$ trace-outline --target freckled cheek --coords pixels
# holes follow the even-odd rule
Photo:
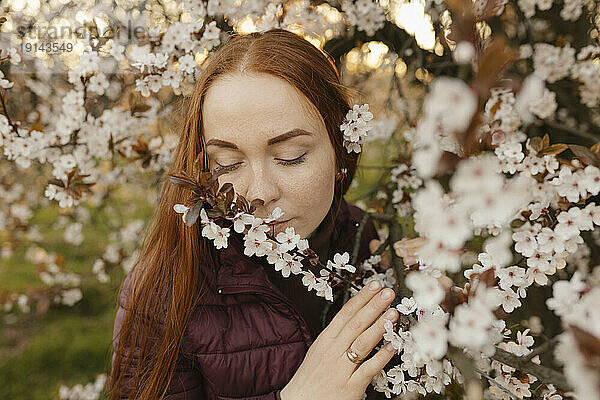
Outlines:
[[[329,202],[333,194],[334,181],[332,173],[317,167],[305,169],[297,173],[281,177],[280,190],[282,191],[282,195],[295,204],[300,208],[316,210],[314,207],[326,207],[328,211]]]

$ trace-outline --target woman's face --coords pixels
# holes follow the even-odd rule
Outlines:
[[[255,211],[257,217],[266,217],[278,206],[285,213],[279,220],[289,222],[276,226],[276,232],[285,230],[287,226],[293,226],[301,238],[306,238],[317,228],[329,211],[333,199],[335,179],[335,153],[322,118],[317,110],[304,95],[286,81],[269,74],[246,73],[225,75],[218,78],[207,91],[202,112],[205,143],[211,170],[224,169],[230,171],[219,178],[219,184],[232,183],[235,190],[249,201],[261,198],[265,203]]]

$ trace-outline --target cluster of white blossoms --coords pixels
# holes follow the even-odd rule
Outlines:
[[[576,50],[567,43],[564,47],[558,47],[545,43],[535,43],[534,48],[533,61],[535,74],[550,83],[553,83],[568,76],[571,68],[575,61],[575,54]]]
[[[546,88],[543,80],[535,74],[531,74],[523,81],[523,86],[515,100],[515,106],[523,123],[528,124],[533,122],[533,115],[543,119],[548,118],[554,115],[557,109],[556,94],[547,88]]]
[[[340,24],[332,24],[324,12],[319,12],[306,0],[288,4],[284,14],[282,4],[264,0],[239,2],[218,0],[209,0],[206,5],[198,1],[185,1],[182,7],[192,15],[192,20],[188,22],[175,22],[169,25],[164,33],[157,27],[150,31],[151,43],[135,47],[130,55],[131,65],[141,72],[142,76],[136,80],[136,90],[146,97],[152,93],[156,93],[163,87],[170,87],[175,94],[189,93],[201,67],[196,55],[210,52],[225,39],[215,20],[204,25],[203,20],[207,17],[225,17],[234,26],[250,19],[255,22],[256,30],[263,31],[273,28],[291,28],[300,26],[317,37],[325,36],[326,32],[338,35],[342,30]],[[370,31],[381,28],[385,19],[384,11],[378,6],[374,4],[365,11],[365,6],[352,7],[357,14],[354,19],[350,18],[351,23]]]
[[[597,106],[600,100],[600,68],[598,68],[595,61],[600,54],[600,46],[590,46],[582,47],[577,55],[577,62],[572,66],[571,73],[571,77],[579,83],[578,88],[582,103],[589,107]]]
[[[399,216],[405,216],[410,213],[412,196],[413,191],[421,187],[423,180],[417,176],[416,169],[412,166],[409,167],[405,164],[400,164],[391,170],[391,181],[395,183],[396,187],[392,193],[392,203],[396,211]]]
[[[600,70],[596,65],[594,61],[600,53],[600,47],[592,45],[582,47],[575,56],[576,50],[567,43],[561,48],[547,43],[536,43],[533,47],[527,45],[521,46],[525,58],[532,57],[534,65],[534,74],[550,83],[554,83],[562,79],[570,78],[577,83],[581,103],[588,107],[597,106],[600,99]],[[546,118],[551,115],[552,106],[543,107],[541,104],[555,103],[555,98],[551,98],[551,93],[544,92],[545,99],[535,101],[541,103],[537,108],[541,107],[546,110],[539,113],[540,118]]]
[[[332,261],[328,260],[326,265],[328,269],[322,268],[317,276],[311,271],[303,268],[302,261],[309,255],[306,251],[309,247],[308,239],[301,239],[293,227],[287,227],[285,231],[278,233],[273,239],[266,234],[272,229],[269,224],[281,218],[284,214],[281,209],[277,206],[267,218],[260,218],[244,212],[237,212],[235,216],[227,219],[232,223],[234,231],[243,235],[244,255],[249,256],[266,257],[267,262],[285,277],[301,274],[303,275],[302,281],[309,291],[314,289],[317,296],[324,297],[329,301],[333,301],[333,293],[332,284],[338,282],[338,277],[330,272],[335,270],[352,272],[356,272],[356,267],[349,264],[350,258],[347,252],[342,254],[336,253]],[[198,205],[191,207],[181,204],[175,204],[173,208],[175,212],[182,214],[183,221],[189,226],[199,221],[202,228],[201,235],[212,241],[216,249],[227,248],[230,235],[230,228],[223,228],[208,217],[206,210]],[[374,277],[370,279],[386,280],[389,287],[394,281],[388,275],[382,277]],[[364,263],[372,269],[372,265],[380,260],[371,258]],[[197,213],[196,217],[190,219],[189,213]]]
[[[54,253],[49,253],[45,250],[36,246],[30,246],[25,255],[27,260],[39,266],[38,273],[41,280],[47,286],[47,290],[35,294],[36,299],[39,303],[40,297],[46,297],[50,303],[72,306],[82,298],[82,290],[78,287],[81,283],[81,276],[72,272],[65,271],[61,265],[63,261],[61,257]],[[14,306],[18,306],[22,312],[26,313],[30,312],[30,307],[34,300],[28,295],[24,293],[20,294],[12,293],[5,301],[3,305],[3,310],[7,312],[12,310]]]
[[[396,331],[391,321],[386,321],[384,339],[392,344],[397,353],[401,355],[401,363],[381,372],[375,376],[372,383],[376,390],[383,392],[388,397],[414,392],[424,395],[428,393],[442,393],[445,387],[454,379],[461,383],[462,378],[458,370],[448,360],[443,358],[448,348],[448,331],[446,327],[449,315],[439,305],[444,296],[444,291],[440,286],[436,278],[426,273],[418,272],[413,272],[408,275],[406,283],[413,292],[413,297],[405,297],[396,307],[400,314],[416,317],[416,323],[407,331],[402,330]]]
[[[384,9],[379,5],[377,0],[359,0],[354,2],[347,0],[342,2],[342,8],[350,24],[370,36],[374,35],[377,30],[382,29],[386,20]]]
[[[461,262],[460,254],[464,243],[481,230],[496,231],[508,225],[516,213],[527,201],[530,188],[529,181],[520,177],[508,180],[501,174],[498,160],[489,153],[478,157],[467,159],[458,164],[456,173],[450,181],[451,193],[446,194],[439,183],[434,180],[426,181],[423,188],[413,195],[415,230],[428,239],[427,243],[418,250],[419,259],[424,264],[455,272],[460,268]]]
[[[586,357],[576,339],[577,333],[573,329],[580,329],[596,338],[600,337],[600,322],[596,315],[598,306],[600,302],[600,290],[598,286],[593,287],[583,280],[580,272],[575,272],[570,281],[560,280],[553,284],[553,297],[546,300],[548,308],[554,311],[556,315],[560,317],[567,330],[560,336],[560,341],[555,351],[555,355],[564,365],[566,376],[574,385],[580,399],[591,399],[597,396],[600,383],[600,377],[590,369]]]
[[[59,400],[98,400],[103,391],[108,378],[106,374],[103,373],[96,376],[96,378],[94,382],[86,384],[85,386],[81,384],[77,384],[70,388],[64,385],[60,385],[59,392]]]
[[[368,111],[370,105],[366,104],[360,105],[355,104],[352,109],[348,111],[340,127],[343,134],[343,143],[348,153],[354,152],[359,153],[361,152],[361,146],[365,140],[366,137],[372,126],[369,122],[373,119],[373,114]]]
[[[408,166],[399,167],[393,174],[399,185],[419,190],[411,196],[414,209],[415,230],[426,240],[416,251],[420,271],[410,273],[405,283],[413,292],[413,297],[403,299],[396,307],[401,314],[417,316],[417,322],[406,332],[395,332],[390,323],[386,328],[386,340],[391,341],[405,362],[391,370],[410,373],[412,361],[418,360],[427,366],[433,360],[442,360],[451,345],[467,350],[477,361],[493,356],[496,346],[518,356],[528,355],[534,339],[525,332],[518,332],[514,342],[505,340],[512,333],[494,313],[498,307],[508,314],[520,307],[530,285],[546,285],[558,271],[565,269],[567,258],[580,252],[584,242],[580,232],[592,230],[600,223],[600,207],[592,202],[584,206],[575,205],[561,212],[558,202],[560,198],[576,204],[600,192],[600,169],[591,165],[583,167],[575,160],[572,166],[563,165],[561,169],[554,153],[541,153],[540,145],[527,140],[523,147],[526,136],[519,130],[524,106],[531,107],[523,100],[532,94],[522,93],[520,99],[507,89],[495,89],[486,106],[481,132],[492,134],[495,152],[488,152],[460,161],[450,179],[447,193],[435,179],[427,179],[436,171],[419,169],[419,165],[434,164],[441,151],[432,139],[425,143],[419,132],[428,133],[423,125],[417,125],[412,163],[424,183],[412,177],[404,180],[397,178],[408,171]],[[465,294],[469,300],[458,305],[450,315],[439,306],[446,293],[436,278],[447,272],[458,272],[464,260],[464,246],[474,235],[490,235],[477,257],[479,262],[463,272],[471,287]],[[446,106],[443,96],[429,96],[426,101],[442,104],[426,105],[423,120],[435,121],[436,135],[445,135],[448,126],[465,130],[470,121],[473,99],[469,88],[448,78],[441,82],[446,88],[454,87],[462,114],[445,112],[446,119],[428,117],[428,111],[434,115]],[[488,390],[492,398],[510,398],[510,393],[520,398],[530,395],[530,385],[537,379],[531,375],[527,385],[513,375],[515,369],[493,360],[481,370],[495,370],[496,379]],[[567,357],[577,342],[567,333],[562,342],[569,349],[560,353],[566,369],[571,369],[570,379],[581,382],[580,394],[597,387],[582,382],[591,374],[575,375],[586,368],[580,353]],[[557,282],[554,299],[548,300],[548,306],[559,310],[577,303],[588,286]],[[397,374],[391,375],[379,375],[379,387],[391,394],[400,394],[407,390]],[[423,374],[411,385],[423,394],[435,391],[435,385],[425,385],[432,376]],[[491,270],[496,284],[490,287],[479,281],[481,275]],[[580,318],[573,318],[584,330],[598,337],[598,327],[584,324]],[[551,209],[557,211],[553,228],[544,223]],[[511,229],[510,224],[514,220],[522,220],[520,227]],[[515,265],[513,259],[513,250],[523,257]],[[547,390],[548,396],[561,397],[555,391]],[[582,308],[587,314],[587,321],[593,313],[590,309]],[[438,373],[437,382],[443,381],[444,374]],[[538,356],[531,361],[540,363]],[[429,138],[436,137],[429,130]]]
[[[419,122],[414,133],[412,160],[412,164],[420,178],[429,178],[435,174],[438,163],[443,151],[448,151],[460,155],[461,150],[454,136],[455,132],[464,131],[469,126],[477,107],[477,97],[462,80],[445,77],[435,78],[431,84],[429,92],[426,97],[424,107],[424,116]]]
[[[393,288],[396,283],[396,277],[395,279],[393,268],[389,268],[384,271],[386,272],[380,272],[374,268],[375,265],[379,265],[381,261],[381,255],[371,255],[368,259],[364,260],[359,269],[366,272],[368,271],[373,274],[367,278],[363,280],[363,284],[365,285],[374,280],[379,282],[383,288],[387,287]],[[354,295],[358,292],[352,287],[349,289],[350,295]]]
[[[139,240],[142,235],[145,224],[143,220],[137,219],[129,222],[119,230],[111,232],[108,239],[110,241],[101,257],[95,260],[92,271],[100,282],[107,282],[110,280],[107,274],[108,269],[120,266],[125,273],[129,273],[133,267],[139,255],[139,247],[138,249]]]
[[[534,16],[536,11],[536,6],[541,11],[545,11],[550,9],[553,5],[553,0],[518,0],[517,3],[519,7],[526,17],[530,18]]]
[[[550,9],[557,3],[553,0],[518,0],[517,3],[519,7],[526,17],[530,18],[534,16],[536,12],[536,6],[541,11],[546,11]],[[560,12],[561,18],[566,21],[576,21],[582,15],[582,10],[586,3],[584,0],[566,0],[562,2],[563,6]]]

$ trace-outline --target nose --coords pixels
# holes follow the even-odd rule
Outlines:
[[[260,213],[260,209],[269,210],[272,208],[270,204],[278,200],[280,196],[280,191],[276,177],[269,168],[262,163],[255,163],[248,169],[249,173],[247,177],[247,188],[245,197],[250,202],[256,199],[261,199],[264,203],[257,211],[256,215],[264,216]]]

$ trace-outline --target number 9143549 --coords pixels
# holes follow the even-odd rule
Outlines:
[[[67,42],[40,42],[34,43],[26,42],[21,44],[21,52],[43,52],[52,53],[69,52],[73,51],[73,43]]]

